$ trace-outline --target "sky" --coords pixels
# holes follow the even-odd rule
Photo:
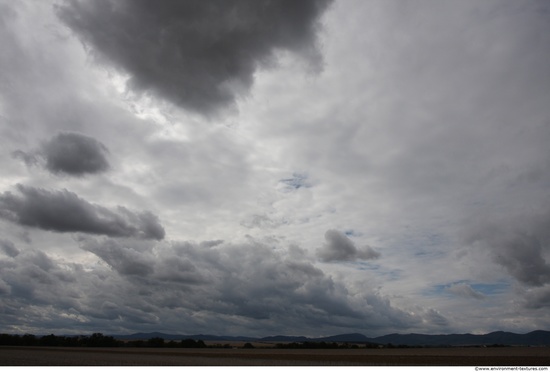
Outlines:
[[[68,334],[152,332],[254,336],[299,335],[314,337],[356,332],[372,337],[393,333],[486,333],[499,330],[521,333],[550,328],[550,13],[548,1],[484,0],[327,0],[273,1],[19,0],[0,2],[0,333]]]

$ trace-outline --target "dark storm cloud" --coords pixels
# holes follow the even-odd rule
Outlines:
[[[525,294],[525,307],[533,309],[539,309],[543,308],[550,307],[550,285],[547,285],[541,288],[534,288]]]
[[[147,303],[143,303],[134,288],[107,268],[100,266],[85,271],[82,265],[69,263],[63,260],[59,261],[42,252],[32,249],[8,260],[0,260],[0,269],[2,276],[0,283],[0,290],[8,291],[10,297],[5,299],[0,307],[0,328],[17,334],[19,327],[23,324],[34,333],[43,329],[56,333],[62,330],[73,334],[75,327],[86,333],[91,333],[104,328],[115,320],[117,324],[151,324],[158,323],[158,318],[152,311],[157,309]],[[34,321],[22,320],[30,315]]]
[[[542,246],[540,240],[536,237],[523,234],[520,233],[505,240],[500,246],[500,250],[494,254],[495,261],[505,267],[509,272],[512,275],[521,282],[526,284],[538,286],[550,282],[550,266],[542,255]]]
[[[165,233],[157,217],[148,211],[137,213],[120,206],[113,210],[89,202],[66,190],[56,191],[49,191],[38,188],[17,185],[18,196],[7,191],[0,195],[0,217],[18,224],[58,232],[79,232],[106,235],[116,237],[137,237],[145,239],[163,239]]]
[[[66,132],[62,132],[53,137],[48,141],[44,143],[40,149],[27,152],[20,150],[12,151],[12,157],[22,160],[28,166],[42,166],[49,171],[55,174],[63,174],[73,176],[82,176],[88,174],[94,174],[104,172],[110,168],[107,156],[109,152],[106,146],[97,140],[91,137],[77,133]]]
[[[380,253],[368,246],[366,246],[362,249],[357,249],[354,243],[344,234],[336,230],[328,230],[325,234],[325,238],[326,242],[322,248],[316,252],[321,260],[326,262],[333,261],[343,261],[366,260],[375,259],[379,258]]]
[[[83,308],[80,303],[82,293],[78,291],[84,288],[86,291],[86,276],[80,265],[64,262],[60,264],[41,251],[31,249],[22,252],[17,256],[5,261],[0,261],[0,269],[5,288],[9,291],[10,297],[4,299],[1,307],[0,326],[4,329],[9,329],[15,325],[25,324],[20,318],[21,314],[20,308],[25,307],[27,316],[36,317],[41,324],[54,323],[53,328],[63,324],[63,319],[58,315],[70,312],[76,313]],[[55,309],[52,313],[44,317],[41,307]],[[12,330],[17,333],[17,325]]]
[[[90,173],[99,173],[105,171],[110,167],[106,156],[108,152],[107,148],[100,142],[93,138],[88,136],[76,133],[59,133],[44,145],[42,151],[46,162],[45,167],[50,171],[54,173],[63,173],[71,175],[78,176]]]
[[[330,0],[289,0],[269,1],[225,0],[203,1],[199,0],[150,2],[146,0],[86,1],[72,0],[57,8],[59,16],[93,51],[96,56],[102,57],[120,67],[130,75],[129,86],[139,91],[150,91],[188,109],[205,114],[232,104],[239,93],[247,93],[253,82],[253,74],[259,66],[271,63],[276,49],[289,50],[318,63],[320,54],[316,48],[316,34],[319,18],[328,6]]]
[[[298,326],[302,331],[312,327],[341,327],[353,329],[395,327],[409,328],[422,322],[422,317],[414,316],[394,306],[387,298],[368,288],[363,288],[361,294],[351,295],[345,286],[307,260],[293,249],[289,251],[278,249],[253,241],[243,244],[228,244],[217,241],[200,243],[188,242],[172,242],[160,243],[130,239],[100,239],[79,236],[78,243],[81,248],[98,256],[111,269],[105,270],[105,266],[98,265],[84,274],[78,274],[79,286],[88,294],[78,299],[73,307],[80,316],[90,319],[90,324],[96,324],[95,330],[122,327],[137,328],[133,322],[152,324],[157,329],[161,318],[163,327],[198,331],[205,328],[222,333],[227,332],[237,324],[246,333],[296,332]],[[48,280],[57,280],[37,269],[35,259],[32,266]],[[23,303],[35,291],[28,287],[27,295],[21,293]],[[67,277],[74,277],[76,268],[67,268]],[[49,301],[54,308],[58,306],[54,298]],[[8,286],[16,282],[16,278],[9,278]],[[54,265],[47,272],[51,272],[58,266]]]
[[[253,335],[311,332],[312,327],[319,330],[319,334],[329,332],[392,329],[413,329],[420,324],[446,325],[445,317],[434,309],[420,310],[416,314],[400,309],[390,302],[389,298],[366,286],[358,293],[351,293],[348,287],[310,262],[294,248],[288,250],[265,245],[252,240],[248,243],[232,244],[217,242],[155,242],[132,239],[115,239],[80,236],[76,241],[81,248],[96,255],[107,265],[97,264],[87,268],[55,258],[34,249],[0,260],[0,293],[10,294],[0,309],[0,329],[17,332],[13,325],[25,324],[26,330],[85,332],[131,332],[136,330],[198,332],[208,329],[212,332],[224,334],[237,330]]]
[[[71,298],[74,296],[69,296],[62,287],[69,289],[70,285],[76,282],[76,276],[65,268],[73,268],[73,265],[69,264],[64,268],[59,265],[46,254],[40,251],[30,249],[29,251],[25,251],[7,261],[3,261],[0,265],[4,282],[8,284],[12,295],[22,301],[33,300],[40,304],[47,303],[55,298],[55,302],[62,303],[65,305],[75,305]],[[56,291],[68,295],[59,297],[55,295]]]
[[[473,228],[469,240],[471,242],[478,242],[483,247],[488,247],[491,256],[494,261],[506,269],[508,273],[520,282],[529,286],[542,286],[550,283],[550,264],[546,260],[550,247],[550,231],[548,227],[550,223],[550,212],[546,212],[507,219],[506,221],[498,221],[491,223],[484,223]]]

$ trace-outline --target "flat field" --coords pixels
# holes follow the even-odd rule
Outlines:
[[[215,349],[119,348],[73,348],[51,347],[13,347],[5,346],[0,348],[0,366],[187,366],[358,366],[524,366],[550,366],[550,348],[542,347],[470,348],[431,348],[385,349],[290,350],[274,349]]]

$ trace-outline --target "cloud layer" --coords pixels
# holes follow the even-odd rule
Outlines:
[[[62,265],[39,251],[32,251],[1,261],[5,291],[13,296],[6,305],[9,310],[34,304],[35,308],[52,307],[68,317],[73,316],[83,329],[91,329],[99,324],[111,330],[126,331],[138,324],[145,329],[188,333],[199,332],[205,324],[222,332],[233,332],[233,322],[237,321],[241,330],[247,334],[308,332],[309,328],[319,324],[329,332],[348,328],[384,330],[397,324],[404,329],[413,329],[420,324],[434,321],[433,311],[428,309],[417,315],[394,306],[389,299],[374,291],[353,292],[302,256],[294,254],[287,248],[279,247],[275,250],[261,243],[253,241],[241,244],[177,242],[153,244],[143,244],[134,240],[123,240],[82,238],[78,241],[82,248],[95,254],[107,265],[85,272],[80,265]],[[59,319],[37,320],[28,325],[29,329],[47,328],[50,322],[59,323]],[[21,314],[16,312],[2,320],[2,326],[16,322]],[[23,276],[40,279],[40,286],[25,284]]]

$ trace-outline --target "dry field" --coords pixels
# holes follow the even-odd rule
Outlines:
[[[270,349],[163,349],[141,348],[77,348],[43,347],[5,347],[0,347],[0,366],[153,366],[256,366],[351,366],[355,365],[388,366],[550,366],[550,348],[537,347],[475,348],[352,349],[336,350],[292,350]]]

